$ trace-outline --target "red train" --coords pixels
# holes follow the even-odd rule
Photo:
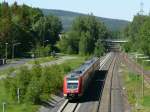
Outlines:
[[[80,66],[81,67],[77,69],[72,72],[66,76],[64,77],[63,92],[65,98],[70,99],[75,99],[81,97],[83,95],[84,91],[88,85],[90,81],[90,79],[92,79],[94,72],[97,68],[98,67],[100,62],[99,58],[94,58],[90,60],[85,62],[84,64]]]

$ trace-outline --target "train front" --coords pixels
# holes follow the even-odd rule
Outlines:
[[[80,77],[76,77],[73,75],[69,75],[71,76],[67,76],[64,78],[64,82],[63,89],[64,97],[68,98],[69,99],[76,99],[80,97],[81,95],[81,90],[82,92],[81,87],[81,78]]]

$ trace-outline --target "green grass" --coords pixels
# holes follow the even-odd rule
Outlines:
[[[6,112],[36,112],[39,106],[39,105],[24,104],[17,104],[16,102],[12,101],[11,97],[8,95],[5,89],[4,85],[4,81],[2,80],[0,80],[0,106],[1,104],[0,108],[0,112],[2,112],[2,103],[5,102],[6,102]]]
[[[76,68],[86,60],[86,58],[84,57],[79,57],[77,58],[72,60],[68,60],[59,66],[62,66],[66,65],[70,66],[72,70],[75,68]]]
[[[150,70],[150,62],[144,62],[146,61],[142,62],[141,58],[139,61],[138,59],[138,63],[143,67],[144,64],[144,70]]]
[[[40,64],[43,63],[56,60],[58,58],[55,58],[51,56],[49,57],[37,58],[36,61],[38,61]],[[34,64],[35,62],[35,60],[33,60],[26,63],[30,64]]]
[[[134,107],[133,110],[133,112],[136,112],[135,105],[137,102],[142,106],[142,110],[138,111],[141,112],[149,112],[150,108],[150,88],[149,88],[146,86],[144,86],[144,97],[143,99],[141,94],[142,92],[142,77],[140,76],[136,76],[138,75],[130,72],[126,69],[125,71],[124,69],[123,77],[124,81],[124,85],[126,89],[129,103]]]
[[[16,70],[15,68],[11,67],[0,71],[0,76],[3,75],[9,75],[7,74],[11,73]]]
[[[0,106],[5,100],[6,104],[6,112],[37,112],[37,111],[40,106],[41,105],[36,105],[25,103],[21,104],[17,104],[17,102],[12,100],[12,99],[6,91],[4,85],[4,81],[2,80],[0,80]],[[58,66],[64,70],[63,74],[65,75],[72,70],[80,66],[86,59],[87,58],[83,57],[77,56],[79,57],[71,60],[68,60],[63,63],[59,65]],[[0,108],[0,112],[2,112],[2,105]],[[63,80],[62,78],[61,80]]]
[[[145,65],[144,68],[145,70],[149,70],[150,72],[150,65]]]

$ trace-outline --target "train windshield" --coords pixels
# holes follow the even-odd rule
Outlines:
[[[67,88],[70,89],[77,89],[78,87],[78,83],[67,83]]]

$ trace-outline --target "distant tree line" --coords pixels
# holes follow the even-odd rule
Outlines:
[[[135,52],[137,51],[145,54],[146,55],[150,56],[150,16],[143,15],[139,15],[139,14],[135,16],[133,20],[129,25],[130,26],[126,27],[124,31],[122,36],[125,38],[126,38],[130,41],[127,43],[123,46],[125,51],[128,52]]]
[[[41,10],[37,8],[32,8],[24,4],[20,6],[19,6],[16,1],[13,5],[9,6],[7,2],[4,2],[0,4],[0,56],[1,58],[5,57],[6,43],[8,43],[8,56],[10,57],[12,53],[12,48],[17,44],[15,43],[20,43],[19,45],[15,47],[16,54],[19,56],[23,56],[26,54],[25,53],[29,52],[33,49],[35,49],[36,52],[36,46],[41,46],[37,49],[42,49],[41,47],[43,47],[49,44],[52,49],[56,48],[54,46],[54,45],[59,39],[59,35],[62,29],[62,25],[61,22],[58,17],[56,17],[52,15],[48,16],[44,16]]]
[[[106,39],[110,37],[110,33],[107,29],[105,25],[102,22],[92,15],[87,15],[89,16],[81,16],[76,18],[73,23],[70,31],[63,35],[62,36],[60,40],[57,44],[57,45],[62,52],[72,54],[89,55],[96,53],[94,54],[96,55],[101,55],[104,51],[104,46],[101,41],[101,40]]]

